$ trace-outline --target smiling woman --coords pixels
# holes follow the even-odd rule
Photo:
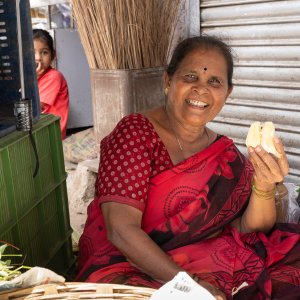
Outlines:
[[[233,63],[229,47],[217,38],[208,35],[185,39],[176,48],[164,76],[165,105],[154,109],[124,117],[110,134],[101,141],[101,152],[95,198],[88,208],[88,218],[79,243],[79,267],[78,280],[131,284],[156,288],[170,280],[180,271],[186,271],[201,285],[207,289],[218,299],[295,299],[300,297],[299,276],[299,268],[300,226],[295,224],[281,224],[274,227],[276,218],[275,193],[275,184],[283,180],[288,171],[288,164],[282,143],[279,139],[274,139],[276,150],[282,155],[277,159],[260,147],[249,147],[250,161],[240,153],[232,140],[213,131],[206,126],[221,110],[233,88],[232,81]],[[284,274],[280,270],[288,270]]]
[[[200,141],[205,138],[204,132],[205,124],[209,122],[219,113],[232,89],[227,80],[227,65],[226,61],[219,50],[213,49],[209,51],[201,48],[192,50],[180,63],[174,73],[170,67],[166,72],[164,78],[164,83],[168,90],[168,100],[166,105],[166,109],[174,129],[187,150],[186,157],[190,156],[192,151],[197,152],[203,149],[205,145]],[[207,68],[206,72],[203,68]],[[170,65],[174,62],[171,61]]]

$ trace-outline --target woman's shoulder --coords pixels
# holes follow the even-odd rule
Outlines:
[[[111,146],[116,147],[117,144],[123,144],[129,143],[129,145],[136,143],[144,144],[144,146],[151,144],[157,140],[155,131],[151,123],[143,114],[137,113],[133,113],[123,117],[117,124],[111,133],[104,138],[101,142],[101,147],[106,147]]]
[[[133,113],[123,117],[118,123],[117,126],[119,128],[127,128],[131,130],[135,129],[139,129],[141,131],[151,131],[154,129],[151,123],[147,117],[144,114],[140,113]]]

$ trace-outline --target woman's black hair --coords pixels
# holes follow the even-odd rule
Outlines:
[[[217,50],[222,54],[226,61],[227,65],[227,70],[228,84],[231,88],[232,84],[233,68],[233,58],[231,48],[225,43],[218,38],[213,36],[205,35],[200,36],[192,37],[186,39],[182,41],[176,46],[169,64],[166,71],[170,78],[175,73],[179,66],[182,60],[191,52],[196,49],[200,49],[209,50],[213,49]]]
[[[53,39],[49,32],[43,29],[33,29],[33,40],[41,40],[46,43],[49,48],[51,52],[52,58],[53,60],[55,57],[55,52]]]

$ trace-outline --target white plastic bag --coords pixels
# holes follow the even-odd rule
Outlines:
[[[4,281],[0,282],[0,291],[3,290],[14,288],[24,288],[36,285],[39,285],[49,283],[60,283],[65,282],[65,278],[59,275],[48,269],[39,267],[33,267],[24,273],[10,281]]]
[[[291,183],[285,183],[286,188],[287,186],[288,192],[288,215],[287,222],[290,223],[299,223],[300,217],[300,208],[298,203],[297,202],[298,192],[295,190],[297,190],[297,186],[295,184]]]

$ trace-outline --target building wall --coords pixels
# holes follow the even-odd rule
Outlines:
[[[277,135],[283,140],[290,164],[290,174],[286,180],[300,184],[300,38],[300,0],[281,1],[225,0],[200,0],[200,32],[220,36],[232,46],[235,55],[234,88],[233,92],[219,116],[209,126],[220,133],[232,137],[242,152],[246,153],[245,140],[250,124],[255,121],[271,121],[275,122]]]

